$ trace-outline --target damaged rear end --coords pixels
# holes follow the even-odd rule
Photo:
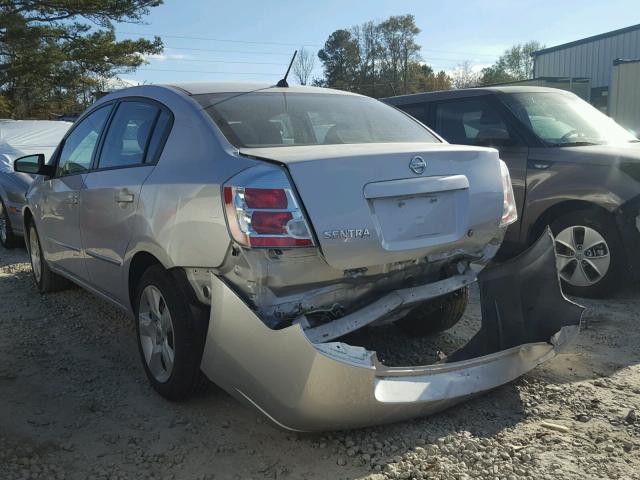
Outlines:
[[[245,148],[239,152],[260,162],[228,180],[223,187],[226,216],[234,244],[223,264],[211,277],[211,315],[201,369],[213,381],[260,411],[283,428],[304,431],[348,428],[393,421],[434,412],[505,383],[552,357],[578,330],[582,309],[564,298],[558,283],[552,237],[546,233],[533,248],[513,261],[483,270],[500,246],[507,226],[515,220],[515,207],[508,172],[495,150],[432,144],[394,144]],[[382,363],[374,351],[344,338],[354,331],[392,324],[423,303],[467,287],[477,279],[480,285],[483,320],[478,333],[464,346],[434,364],[391,366]]]
[[[515,219],[508,197],[512,198],[508,173],[495,150],[436,144],[366,144],[242,149],[242,154],[263,161],[228,180],[223,187],[227,222],[235,244],[218,272],[270,328],[277,329],[300,323],[310,338],[327,341],[362,327],[362,309],[373,310],[387,322],[400,318],[415,304],[455,291],[473,282],[477,274],[493,257],[501,244],[507,225]],[[416,159],[424,164],[423,175],[407,178]]]
[[[464,346],[436,364],[389,367],[380,363],[375,352],[355,345],[310,339],[300,322],[277,330],[268,327],[234,291],[225,279],[212,275],[212,310],[202,365],[205,374],[236,397],[258,409],[280,427],[301,431],[341,429],[389,422],[433,413],[513,380],[558,353],[578,332],[583,309],[565,298],[561,291],[556,269],[553,237],[548,231],[532,248],[514,260],[484,270],[478,277],[481,295],[482,325],[477,334]],[[368,312],[367,316],[377,316],[377,312]],[[397,291],[402,297],[407,291]]]

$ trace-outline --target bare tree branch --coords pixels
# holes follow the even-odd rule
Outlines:
[[[314,55],[303,47],[302,46],[299,50],[293,66],[293,74],[301,85],[307,85],[315,64],[315,60]]]

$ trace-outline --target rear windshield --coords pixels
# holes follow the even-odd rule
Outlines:
[[[194,95],[195,99],[202,105],[231,143],[238,147],[275,147],[303,145],[415,142],[439,143],[438,139],[418,123],[399,111],[372,98],[337,94],[306,93],[252,92]]]

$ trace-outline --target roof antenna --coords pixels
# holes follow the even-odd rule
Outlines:
[[[297,54],[297,50],[295,50],[292,58],[288,68],[285,75],[276,85],[276,86],[281,88],[285,88],[289,87],[287,80],[290,70],[295,59]]]

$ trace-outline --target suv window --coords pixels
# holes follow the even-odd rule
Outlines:
[[[436,107],[435,130],[449,142],[455,144],[478,145],[482,146],[491,145],[513,145],[513,139],[506,124],[495,106],[485,98],[475,98],[471,99],[439,103]]]
[[[119,104],[108,129],[100,156],[98,168],[108,168],[143,164],[148,142],[160,109],[154,105],[146,102],[125,101]]]
[[[397,108],[398,108],[415,118],[427,126],[429,123],[427,113],[427,102],[423,103],[410,104],[402,105],[398,105]]]
[[[60,154],[56,170],[56,176],[85,173],[90,169],[95,148],[101,132],[111,109],[110,105],[98,109],[90,114],[78,124],[66,139]]]

